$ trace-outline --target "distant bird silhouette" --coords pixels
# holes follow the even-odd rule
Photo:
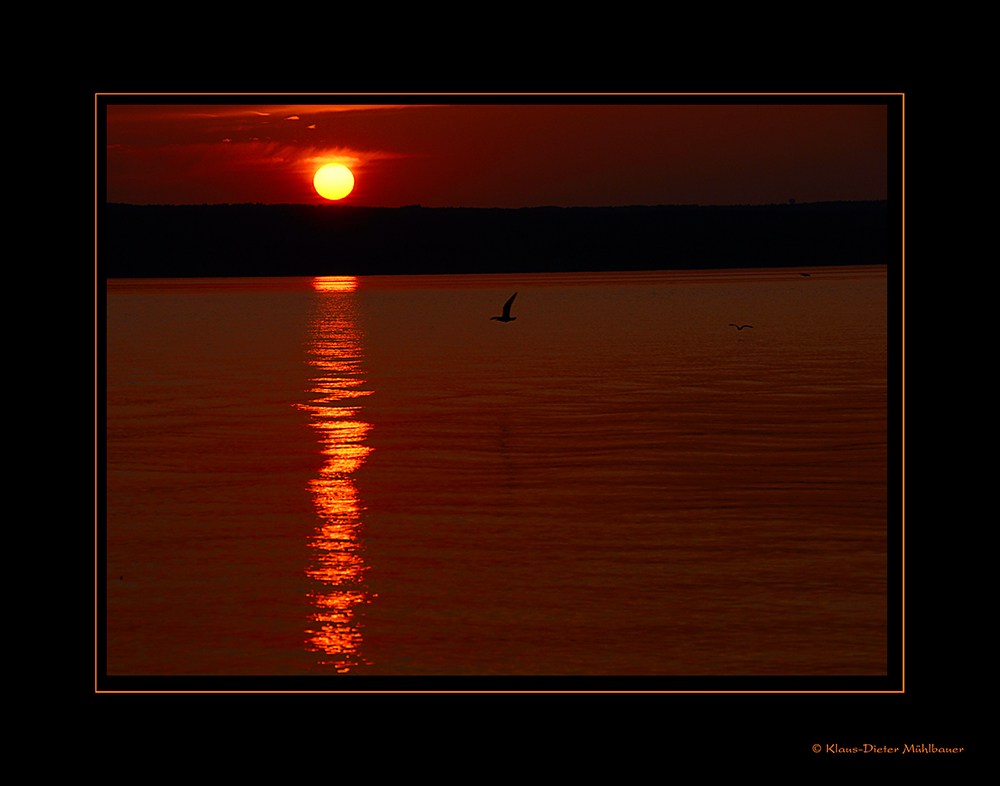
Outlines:
[[[812,275],[808,273],[800,273],[800,276],[806,277],[810,277]]]
[[[513,321],[517,317],[511,317],[510,312],[512,303],[518,293],[516,291],[505,304],[503,308],[503,315],[491,317],[490,319],[505,322]]]
[[[751,328],[754,326],[750,325],[737,325],[733,323],[730,323],[730,326],[732,326],[736,327],[739,332],[743,329],[748,327]]]

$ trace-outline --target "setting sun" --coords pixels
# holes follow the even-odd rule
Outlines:
[[[339,200],[350,194],[354,186],[354,176],[347,167],[337,163],[331,163],[325,165],[318,170],[314,177],[314,185],[318,193],[323,197],[329,200]]]

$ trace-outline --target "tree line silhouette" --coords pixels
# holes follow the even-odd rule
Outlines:
[[[109,278],[152,277],[370,275],[437,273],[498,273],[773,267],[888,263],[889,205],[881,201],[808,203],[755,206],[645,206],[590,208],[381,208],[334,205],[132,205],[109,202],[97,247]]]

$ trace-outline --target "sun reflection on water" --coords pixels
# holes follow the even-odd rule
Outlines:
[[[319,475],[308,483],[321,522],[312,540],[313,562],[306,574],[321,587],[309,597],[314,608],[306,648],[325,654],[321,662],[345,673],[365,661],[361,653],[362,637],[356,616],[356,607],[371,600],[364,578],[366,569],[360,538],[362,506],[351,477],[372,449],[362,443],[371,426],[363,420],[360,399],[373,391],[363,389],[362,367],[363,355],[362,337],[355,320],[356,301],[348,295],[356,289],[355,277],[325,277],[313,279],[313,287],[321,296],[308,351],[314,372],[310,403],[299,405],[311,414],[325,460]]]
[[[357,278],[353,276],[325,276],[313,278],[313,286],[316,291],[323,292],[351,292],[355,290],[357,286]]]

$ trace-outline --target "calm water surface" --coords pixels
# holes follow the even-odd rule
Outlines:
[[[887,278],[885,267],[792,270],[557,275],[109,281],[107,287],[107,674],[700,675],[881,675],[887,672]],[[489,321],[516,290],[512,323]]]

